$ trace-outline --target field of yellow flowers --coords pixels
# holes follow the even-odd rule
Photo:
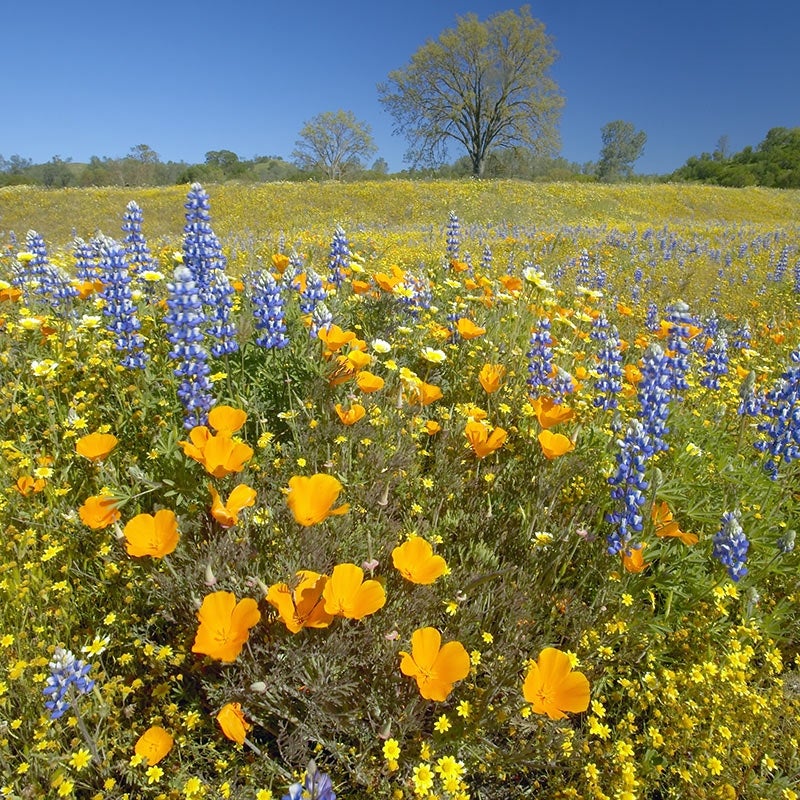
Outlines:
[[[0,464],[0,798],[478,799],[532,798],[797,800],[800,795],[800,565],[795,544],[800,505],[800,192],[669,186],[396,181],[383,183],[42,191],[25,188],[0,189]]]

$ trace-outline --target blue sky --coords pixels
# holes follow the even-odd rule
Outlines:
[[[404,66],[416,49],[470,11],[483,18],[518,5],[487,0],[406,0],[394,4],[379,0],[210,2],[206,0],[137,0],[126,2],[9,2],[4,9],[0,82],[0,153],[45,162],[55,155],[85,162],[91,155],[118,157],[144,142],[166,160],[202,162],[207,150],[230,149],[244,158],[277,154],[289,160],[303,122],[324,111],[349,110],[370,125],[379,153],[394,171],[402,169],[406,141],[392,134],[392,119],[378,101],[376,86],[394,69]],[[560,123],[561,156],[579,163],[598,159],[601,126],[623,118],[649,136],[637,173],[666,173],[682,165],[689,156],[712,151],[723,134],[734,151],[760,142],[771,127],[800,127],[800,51],[796,38],[800,25],[800,4],[793,0],[670,0],[542,0],[530,3],[532,15],[543,22],[560,55],[552,71],[566,102]]]

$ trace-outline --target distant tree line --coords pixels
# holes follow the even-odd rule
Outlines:
[[[689,158],[685,164],[669,176],[669,180],[698,182],[731,187],[759,186],[779,188],[800,188],[800,127],[791,128],[777,127],[769,130],[764,140],[755,148],[748,146],[736,154],[729,154],[727,137],[722,137],[713,153],[704,153],[699,156]]]

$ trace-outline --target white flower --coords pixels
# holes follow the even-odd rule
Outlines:
[[[371,342],[371,346],[374,351],[378,353],[383,354],[390,352],[392,348],[389,343],[382,339],[376,339]]]
[[[431,363],[437,364],[445,361],[447,357],[444,351],[428,347],[422,348],[421,354],[422,358]]]
[[[48,375],[56,370],[58,366],[58,362],[48,359],[43,359],[45,360],[31,362],[31,370],[36,377],[43,377]]]

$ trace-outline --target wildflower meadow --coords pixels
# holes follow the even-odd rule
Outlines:
[[[795,800],[800,796],[800,571],[796,537],[800,517],[800,192],[695,187],[399,181],[367,184],[181,187],[161,190],[0,190],[0,464],[0,797],[285,799],[724,798]]]

